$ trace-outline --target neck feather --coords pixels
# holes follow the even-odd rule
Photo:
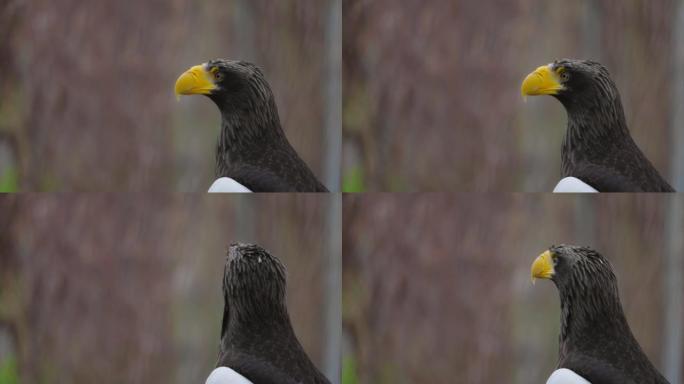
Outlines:
[[[620,97],[616,90],[607,86],[597,86],[596,90],[590,94],[594,97],[575,97],[571,99],[559,98],[566,110],[568,115],[567,128],[561,151],[564,168],[568,164],[572,164],[584,160],[598,160],[577,158],[589,154],[599,157],[603,154],[607,154],[606,145],[616,146],[633,145],[632,140],[628,130]]]
[[[273,145],[286,140],[280,122],[275,102],[272,96],[261,102],[236,102],[226,101],[220,106],[222,118],[221,130],[218,142],[216,156],[216,176],[222,176],[232,163],[252,163],[265,154]]]
[[[586,334],[592,334],[599,338],[612,339],[614,334],[631,334],[619,298],[616,284],[612,283],[605,284],[592,284],[582,277],[578,276],[573,278],[571,286],[561,290],[561,324],[560,343],[561,355],[565,349],[585,348]],[[600,344],[603,340],[594,340],[592,344]],[[578,345],[569,345],[574,343]]]

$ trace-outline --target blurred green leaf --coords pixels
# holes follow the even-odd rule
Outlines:
[[[0,384],[18,384],[19,382],[17,366],[16,359],[12,356],[11,356],[0,362]]]
[[[341,384],[355,384],[359,383],[356,370],[356,364],[355,360],[353,356],[348,356],[343,359],[342,371]],[[0,384],[4,384],[1,381]]]
[[[0,175],[0,192],[5,193],[18,192],[18,173],[15,167],[9,167],[3,171]]]
[[[343,178],[342,192],[361,192],[365,191],[363,169],[359,166],[354,166],[347,171]]]

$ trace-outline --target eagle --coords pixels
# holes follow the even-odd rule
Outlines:
[[[665,180],[641,151],[632,138],[628,129],[618,89],[604,66],[594,61],[563,59],[538,68],[526,77],[522,83],[521,90],[523,96],[551,95],[560,101],[566,110],[568,118],[566,132],[561,149],[561,181],[553,192],[674,192],[673,188]]]
[[[286,269],[280,261],[258,245],[237,243],[230,246],[224,271],[223,284],[224,308],[221,330],[221,339],[217,367],[207,379],[206,384],[287,384],[292,383],[331,384],[310,360],[296,337],[290,321],[285,301],[286,283]]]
[[[582,383],[605,384],[667,384],[667,380],[660,374],[649,360],[633,335],[628,324],[619,298],[617,280],[609,261],[592,248],[569,245],[560,245],[551,247],[535,259],[531,267],[531,277],[533,282],[537,279],[551,279],[559,291],[561,308],[558,368],[548,379],[547,384],[578,384]]]
[[[328,192],[326,188],[316,177],[288,141],[281,126],[278,111],[272,91],[261,69],[249,62],[217,59],[192,67],[179,76],[175,85],[175,95],[206,95],[218,106],[221,116],[221,130],[217,146],[215,171],[217,179],[210,188],[210,192]]]

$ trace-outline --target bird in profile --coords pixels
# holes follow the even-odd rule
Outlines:
[[[553,192],[675,192],[641,151],[632,138],[628,129],[618,89],[604,66],[594,61],[563,59],[538,68],[526,77],[522,83],[521,90],[523,96],[551,95],[560,101],[566,110],[568,118],[566,133],[561,148],[561,181]]]
[[[617,280],[609,261],[593,249],[569,245],[553,246],[536,258],[531,267],[531,275],[533,283],[537,279],[550,279],[556,286],[560,295],[561,317],[560,322],[559,355],[557,368],[547,380],[547,384],[668,384],[667,380],[659,373],[646,356],[630,329],[619,298]]]
[[[286,282],[285,268],[278,259],[259,246],[251,244],[234,244],[229,247],[227,262],[224,269],[223,285],[224,305],[220,347],[217,367],[207,379],[206,384],[287,384],[292,383],[329,384],[329,382],[310,360],[296,337],[291,324],[285,301]]]
[[[210,192],[328,192],[290,144],[283,131],[273,93],[262,72],[256,65],[247,62],[216,59],[190,68],[177,79],[175,86],[175,95],[206,95],[218,106],[221,116],[221,130],[217,146],[215,171],[217,179],[210,188]]]

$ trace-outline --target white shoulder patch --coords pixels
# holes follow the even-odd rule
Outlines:
[[[591,384],[591,383],[571,370],[564,368],[560,368],[552,373],[545,384]]]
[[[219,367],[214,370],[210,374],[205,383],[206,384],[253,384],[252,382],[233,370],[227,367]]]
[[[231,178],[226,177],[222,177],[214,181],[207,193],[238,193],[251,192],[250,190]]]
[[[598,191],[592,187],[585,183],[579,179],[574,177],[566,177],[561,180],[556,186],[553,191],[555,193],[597,193]]]

